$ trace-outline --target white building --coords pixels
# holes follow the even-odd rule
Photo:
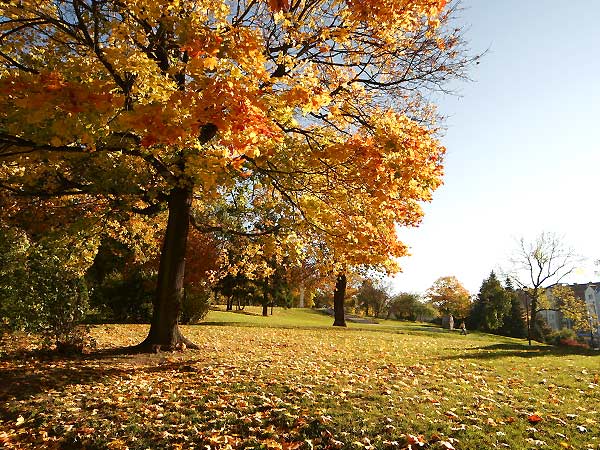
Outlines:
[[[563,315],[559,310],[551,309],[543,309],[538,311],[537,316],[542,317],[552,330],[558,330],[562,328],[569,328]]]
[[[600,284],[589,284],[584,292],[584,298],[590,319],[597,325],[597,333],[600,334],[600,325],[599,321],[600,317]]]

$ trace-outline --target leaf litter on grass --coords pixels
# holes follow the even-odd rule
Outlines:
[[[7,448],[196,448],[200,449],[253,448],[395,448],[402,449],[425,448],[599,448],[600,428],[597,421],[598,390],[594,360],[573,355],[571,365],[556,357],[523,358],[498,354],[498,358],[477,359],[473,351],[482,342],[462,340],[453,335],[427,336],[358,330],[253,328],[229,326],[186,327],[184,332],[200,345],[200,350],[152,355],[111,356],[93,355],[69,359],[24,356],[0,360],[5,380],[0,389],[0,442]],[[93,330],[100,348],[134,343],[144,338],[144,326],[106,325]]]

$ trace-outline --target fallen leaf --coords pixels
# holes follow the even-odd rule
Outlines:
[[[536,414],[533,414],[528,416],[528,421],[533,424],[541,422],[543,420],[540,416]]]

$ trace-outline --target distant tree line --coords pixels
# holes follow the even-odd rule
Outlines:
[[[470,294],[454,276],[439,277],[423,296],[413,293],[402,292],[394,295],[390,293],[389,287],[370,279],[364,279],[351,294],[347,309],[361,314],[378,318],[417,321],[431,321],[440,323],[443,317],[452,316],[455,321],[464,321],[468,329],[501,335],[522,338],[527,336],[526,311],[510,279],[505,279],[504,286],[493,272],[483,281],[479,293],[472,298]],[[327,306],[327,298],[316,297],[317,306]]]

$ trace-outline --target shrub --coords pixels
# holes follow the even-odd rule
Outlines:
[[[180,322],[183,324],[193,324],[197,323],[205,318],[209,310],[210,306],[211,290],[206,287],[189,287],[185,289],[181,313]]]
[[[546,337],[546,342],[553,345],[570,345],[569,343],[573,342],[578,343],[576,334],[574,330],[566,328],[565,328],[549,333]]]
[[[88,291],[83,275],[85,265],[93,255],[93,243],[86,242],[81,236],[53,235],[44,236],[40,241],[32,241],[22,230],[3,226],[0,230],[0,261],[3,268],[0,272],[0,294],[3,300],[0,304],[0,316],[3,328],[14,331],[40,332],[44,346],[54,346],[61,352],[82,351],[84,347],[91,344],[86,327],[81,325],[89,312]]]
[[[574,339],[561,339],[557,345],[580,348],[589,348],[589,346],[585,343],[580,342]]]
[[[43,246],[38,245],[33,248],[29,258],[29,294],[26,302],[28,307],[32,309],[34,315],[31,319],[29,328],[42,333],[44,345],[48,346],[55,345],[58,352],[82,352],[85,346],[94,344],[89,337],[89,328],[82,325],[89,311],[89,299],[87,286],[83,277],[65,270],[60,257],[47,251]]]
[[[140,269],[129,273],[116,271],[107,275],[100,285],[96,286],[91,297],[91,303],[96,311],[92,319],[96,322],[137,323],[149,323],[152,313],[152,304],[156,282],[156,277],[154,273],[144,271]]]
[[[0,224],[0,332],[20,330],[26,328],[27,324],[26,309],[22,307],[23,298],[26,293],[27,277],[27,261],[30,244],[25,233],[17,229],[4,226]]]

